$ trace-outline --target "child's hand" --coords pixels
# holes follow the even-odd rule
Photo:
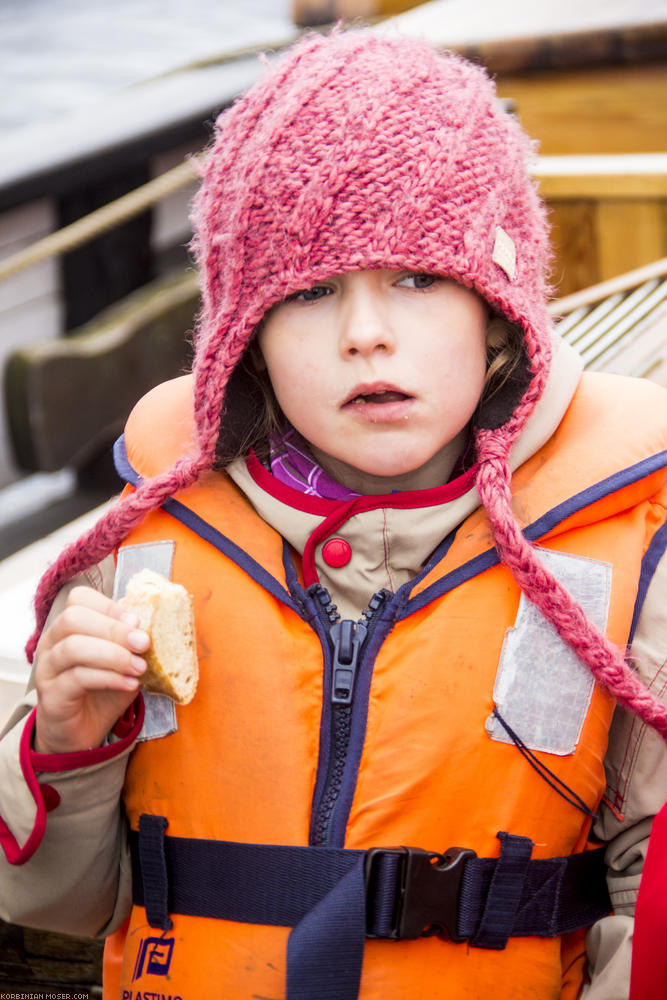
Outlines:
[[[35,684],[38,694],[35,740],[35,749],[42,753],[63,753],[99,747],[116,722],[135,698],[146,663],[140,654],[147,650],[150,642],[148,634],[136,628],[138,619],[104,595],[85,587],[75,587],[68,596],[66,606],[43,634],[36,651]]]

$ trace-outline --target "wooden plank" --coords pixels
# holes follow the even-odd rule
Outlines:
[[[549,205],[555,258],[554,279],[559,295],[565,295],[654,261],[667,254],[667,153],[648,154],[607,154],[540,157],[533,169],[541,192]]]
[[[604,199],[636,199],[667,198],[667,153],[644,153],[640,154],[580,154],[553,156],[539,156],[532,170],[533,174],[538,180],[542,196],[549,200],[581,198]]]
[[[182,373],[188,358],[187,332],[191,329],[199,298],[195,274],[189,272],[155,282],[102,313],[100,317],[66,339],[46,341],[10,356],[5,372],[5,389],[10,428],[19,464],[28,471],[50,471],[69,465],[79,468],[109,446],[121,430],[134,403],[155,384]]]
[[[521,38],[627,30],[666,23],[664,0],[560,0],[557,4],[537,3],[533,0],[478,0],[471,4],[469,0],[432,0],[403,16],[396,18],[391,27],[401,29],[405,33],[420,34],[431,39],[434,44],[481,44],[502,39]]]
[[[667,257],[663,257],[647,266],[638,268],[614,278],[584,289],[572,295],[554,300],[550,303],[549,308],[550,313],[555,316],[563,316],[602,300],[618,293],[626,291],[644,282],[667,275]]]
[[[386,22],[380,29],[428,38],[435,45],[454,49],[487,65],[494,73],[533,72],[540,69],[653,60],[658,61],[664,57],[667,22],[663,0],[588,0],[561,0],[557,3],[537,3],[532,0],[448,0],[433,0]]]
[[[667,388],[667,311],[664,311],[649,324],[647,324],[638,336],[627,338],[611,361],[601,366],[600,370],[620,372],[636,377],[645,377]]]
[[[601,200],[596,207],[597,248],[600,278],[604,280],[660,258],[667,254],[666,202],[625,200],[614,200]]]
[[[645,200],[649,198],[667,198],[667,174],[627,174],[615,175],[592,175],[552,176],[539,178],[540,190],[546,200],[582,198],[604,200],[613,199],[628,199]]]
[[[581,153],[664,153],[667,133],[667,102],[659,97],[667,92],[667,64],[663,62],[570,70],[499,75],[497,82],[499,97],[514,100],[522,124],[528,133],[539,141],[542,155],[557,155]]]
[[[568,296],[582,289],[651,263],[667,254],[667,200],[603,199],[596,201],[589,199],[558,199],[548,202],[555,262],[552,277],[558,296]]]
[[[625,341],[631,332],[641,328],[652,317],[664,310],[667,293],[664,282],[655,279],[636,288],[626,295],[620,294],[604,300],[581,321],[570,328],[564,336],[579,352],[588,367],[597,367],[597,362],[609,353],[617,350],[619,344]]]
[[[589,200],[562,200],[548,206],[552,231],[551,235],[554,252],[554,261],[552,279],[559,295],[563,296],[582,288],[595,284],[600,281],[596,247],[596,234],[595,203]]]
[[[75,990],[77,996],[90,996],[97,993],[102,977],[102,964],[103,942],[95,940],[20,927],[0,921],[0,990],[20,988],[16,995],[22,995],[25,989],[30,988],[33,996],[50,996],[55,987],[65,987],[57,996],[70,996]]]
[[[645,377],[667,386],[667,258],[645,267],[550,305],[553,315],[565,315],[557,324],[557,333],[580,354],[588,370],[615,372],[635,377]]]
[[[666,30],[664,24],[649,24],[640,26],[575,32],[564,30],[560,33],[502,38],[478,44],[454,45],[455,49],[468,58],[484,64],[496,75],[521,73],[526,74],[550,70],[564,71],[584,67],[589,72],[593,67],[659,60],[664,54]]]

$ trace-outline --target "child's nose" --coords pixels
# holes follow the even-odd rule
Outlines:
[[[377,352],[392,352],[395,348],[395,338],[390,317],[387,313],[386,305],[373,295],[363,295],[359,294],[350,298],[342,310],[339,343],[341,355],[345,357],[357,355],[370,356]]]

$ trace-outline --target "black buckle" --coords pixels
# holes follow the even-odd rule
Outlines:
[[[371,848],[365,854],[365,880],[367,896],[377,891],[379,859],[386,854],[398,855],[400,861],[398,881],[390,932],[381,936],[395,939],[411,939],[444,933],[453,942],[463,942],[467,938],[458,934],[457,923],[461,884],[467,860],[478,857],[473,850],[456,847],[450,848],[442,854],[415,848],[401,847],[397,848]],[[380,936],[368,933],[369,937]]]

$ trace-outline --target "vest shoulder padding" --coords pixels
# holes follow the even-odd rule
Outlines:
[[[661,387],[643,380],[599,373],[586,373],[583,377],[567,411],[551,437],[543,447],[517,469],[512,479],[513,509],[520,524],[524,527],[575,498],[571,513],[598,519],[659,494],[667,480],[667,394]],[[609,508],[605,511],[591,506],[602,500]],[[563,507],[558,524],[568,515]],[[591,504],[588,515],[578,513]],[[544,525],[545,532],[552,529]]]
[[[143,477],[155,475],[171,467],[179,457],[197,448],[193,404],[193,391],[194,381],[192,375],[185,375],[156,386],[137,402],[126,423],[125,440],[128,458],[133,468]]]
[[[649,455],[655,455],[667,449],[667,393],[663,387],[647,380],[608,373],[585,372],[571,403],[552,440],[557,448],[562,442],[564,432],[575,447],[580,436],[579,447],[589,452],[589,461],[600,462],[610,461],[623,468]],[[595,454],[599,445],[609,449],[609,456]]]

